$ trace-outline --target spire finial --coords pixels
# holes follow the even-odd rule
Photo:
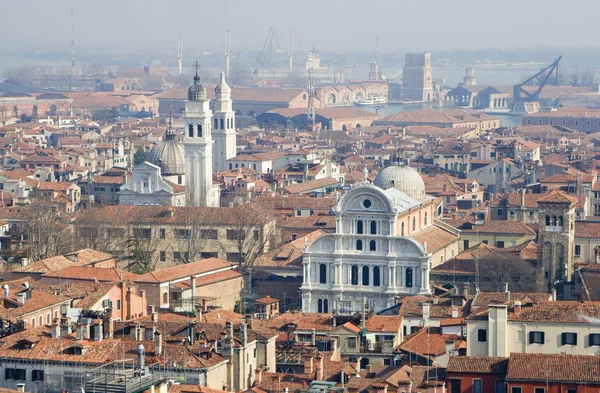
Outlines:
[[[198,84],[200,80],[198,73],[199,68],[201,67],[198,61],[196,61],[194,65],[195,69],[194,84]]]

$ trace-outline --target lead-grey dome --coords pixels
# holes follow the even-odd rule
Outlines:
[[[404,193],[410,197],[417,200],[425,200],[425,184],[419,173],[414,169],[407,165],[398,164],[384,168],[376,177],[374,181],[375,185],[383,189],[388,189],[393,187]]]
[[[164,141],[158,143],[150,152],[148,158],[149,162],[160,167],[162,176],[185,175],[185,152],[183,144],[182,144],[175,139],[175,133],[172,127],[172,121],[169,117],[168,126],[165,133],[165,137]]]
[[[204,87],[200,83],[200,78],[197,73],[194,77],[194,84],[188,88],[188,100],[191,101],[199,101],[205,99],[206,99],[206,91]]]

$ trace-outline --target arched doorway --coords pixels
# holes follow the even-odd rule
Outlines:
[[[359,129],[362,128],[361,124],[359,123],[357,124],[356,124],[355,128]]]
[[[335,105],[337,101],[335,94],[330,94],[328,97],[328,104],[331,105]]]
[[[37,118],[38,114],[38,107],[35,105],[34,104],[32,111],[32,116],[33,118]]]

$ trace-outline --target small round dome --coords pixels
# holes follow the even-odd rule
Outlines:
[[[393,165],[383,169],[376,177],[374,181],[375,185],[383,189],[388,189],[393,187],[401,191],[410,197],[417,200],[421,200],[425,199],[425,184],[419,173],[414,169],[406,165]]]
[[[156,145],[150,152],[148,158],[149,162],[160,167],[162,176],[185,175],[185,153],[183,145],[179,142],[175,140],[166,140],[168,141],[163,141]]]
[[[188,100],[191,101],[199,101],[205,99],[206,99],[206,91],[204,87],[200,83],[200,79],[198,75],[197,73],[194,77],[194,84],[188,88]]]
[[[225,80],[225,75],[222,71],[220,77],[220,81],[218,85],[216,86],[215,90],[216,96],[223,95],[231,94],[231,89],[228,85]]]

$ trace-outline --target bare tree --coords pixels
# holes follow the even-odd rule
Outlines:
[[[245,202],[233,207],[230,211],[230,218],[226,228],[226,234],[225,239],[220,239],[219,243],[222,249],[227,253],[242,267],[251,267],[258,256],[266,251],[277,243],[277,230],[276,221],[269,206],[261,205],[249,202]],[[230,251],[234,251],[232,256]]]
[[[478,260],[479,276],[479,284],[482,291],[503,291],[507,282],[511,291],[520,292],[536,292],[545,290],[544,286],[536,281],[536,270],[534,266],[527,261],[506,256],[496,254],[491,256],[482,258]]]
[[[26,211],[24,224],[18,229],[13,232],[13,236],[24,241],[26,245],[26,255],[33,261],[39,260],[64,254],[73,251],[73,240],[71,223],[67,215],[59,211],[57,205],[51,202],[37,201]]]
[[[109,222],[103,215],[103,209],[99,207],[94,206],[80,213],[75,221],[77,245],[78,248],[89,248],[103,252],[112,253],[116,250],[123,249],[128,240],[126,234],[128,228],[115,222]]]
[[[595,74],[595,70],[590,68],[577,68],[579,69],[574,69],[570,71],[569,76],[570,74],[569,83],[570,85],[576,87],[591,87],[598,83],[598,79],[597,79]]]

